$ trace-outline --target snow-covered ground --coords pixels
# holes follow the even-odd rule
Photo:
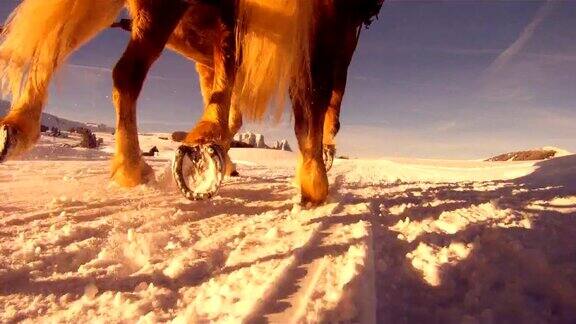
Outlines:
[[[179,195],[167,171],[172,149],[177,145],[157,134],[141,135],[142,149],[158,146],[161,156],[147,159],[156,171],[157,182],[127,190],[110,183],[108,170],[112,136],[99,133],[107,146],[99,151],[62,147],[63,142],[74,143],[79,140],[43,138],[39,146],[23,160],[0,165],[0,322],[138,322],[274,322],[278,323],[351,322],[411,323],[576,322],[576,155],[570,155],[541,162],[495,162],[398,159],[368,160],[337,160],[329,174],[331,189],[328,203],[316,208],[300,207],[293,181],[295,157],[291,152],[236,148],[232,153],[242,177],[226,180],[218,196],[209,201],[189,202]]]

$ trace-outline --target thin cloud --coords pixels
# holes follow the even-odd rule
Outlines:
[[[362,81],[369,81],[371,82],[376,81],[380,81],[383,80],[379,77],[368,76],[360,75],[352,75],[352,79]]]
[[[549,0],[541,6],[532,20],[524,29],[516,40],[493,61],[486,71],[487,76],[496,74],[504,67],[519,53],[524,49],[537,29],[542,23],[557,6],[559,2],[555,0]]]
[[[65,67],[76,69],[80,69],[93,72],[99,73],[112,74],[112,68],[98,66],[86,65],[74,64],[68,63]],[[172,78],[161,76],[149,74],[146,78],[151,79],[166,81],[179,81],[193,79],[191,78]]]
[[[106,67],[92,66],[88,65],[84,65],[74,64],[69,63],[65,65],[67,66],[65,67],[72,68],[86,70],[97,72],[106,73],[112,73],[112,69]]]

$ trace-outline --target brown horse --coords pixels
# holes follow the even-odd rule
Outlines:
[[[183,141],[189,146],[215,144],[227,150],[233,135],[241,125],[241,116],[255,120],[262,120],[268,106],[277,106],[276,116],[280,115],[287,96],[291,97],[295,121],[295,130],[301,154],[298,173],[303,201],[319,203],[325,200],[328,190],[326,171],[322,157],[323,145],[333,145],[338,126],[339,109],[345,86],[347,69],[356,46],[360,27],[379,11],[383,0],[188,0],[58,0],[24,0],[13,13],[4,31],[0,48],[0,74],[4,91],[12,95],[12,109],[0,122],[0,159],[14,157],[30,148],[38,139],[40,115],[46,99],[48,85],[54,72],[72,52],[111,24],[123,6],[127,5],[132,18],[131,40],[113,72],[113,99],[116,110],[116,149],[112,169],[112,179],[124,186],[132,186],[145,182],[151,175],[151,169],[143,162],[137,136],[136,117],[136,102],[148,70],[166,45],[197,62],[205,105],[203,116]]]

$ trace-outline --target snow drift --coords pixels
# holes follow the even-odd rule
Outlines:
[[[109,183],[107,158],[113,147],[111,134],[97,134],[106,141],[99,157],[82,157],[81,149],[69,149],[56,155],[44,154],[67,139],[42,138],[42,144],[27,157],[36,161],[12,161],[0,166],[0,321],[60,322],[99,321],[110,322],[260,322],[291,323],[310,322],[413,323],[417,322],[468,323],[512,322],[535,323],[576,321],[576,155],[570,155],[538,162],[441,161],[406,159],[380,160],[336,160],[330,175],[331,190],[328,203],[315,209],[296,205],[298,192],[292,184],[296,157],[292,152],[257,149],[232,149],[232,156],[242,177],[227,179],[218,196],[209,201],[189,202],[174,189],[167,167],[174,144],[165,134],[141,135],[142,149],[158,146],[161,156],[147,158],[156,171],[157,182],[127,190]]]

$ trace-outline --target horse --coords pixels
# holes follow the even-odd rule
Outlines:
[[[158,147],[154,146],[147,152],[143,152],[142,155],[143,156],[151,157],[156,156],[156,153],[159,153]]]
[[[209,99],[213,77],[214,70],[210,58],[212,54],[212,47],[201,46],[196,40],[199,35],[205,35],[210,33],[214,30],[200,24],[179,24],[167,42],[165,47],[176,53],[194,62],[199,77],[201,93],[205,105]],[[342,87],[337,92],[333,93],[329,112],[326,117],[324,122],[323,155],[326,170],[329,171],[332,166],[336,150],[335,143],[335,136],[339,129],[339,113],[344,90]],[[239,131],[242,126],[242,112],[233,105],[230,107],[229,124],[229,130],[232,137]],[[121,19],[110,26],[110,28],[118,28],[130,32],[132,31],[132,19]],[[237,175],[237,171],[227,165],[227,174],[233,173]],[[192,21],[193,17],[184,17],[182,21]],[[347,68],[347,64],[336,68]],[[191,11],[186,14],[193,14]],[[334,73],[337,75],[342,73]],[[212,37],[205,37],[209,39]]]
[[[0,122],[0,160],[12,159],[32,147],[39,137],[40,116],[47,98],[48,87],[54,73],[66,60],[69,55],[113,23],[123,7],[127,7],[132,20],[128,45],[113,70],[113,101],[116,113],[115,152],[112,162],[112,179],[121,186],[130,187],[144,183],[153,177],[152,169],[144,162],[139,146],[136,119],[136,102],[149,69],[166,46],[196,61],[204,102],[203,116],[188,133],[176,156],[190,155],[190,148],[207,147],[227,152],[234,134],[240,126],[243,118],[261,122],[269,107],[276,107],[274,115],[280,117],[287,98],[291,100],[294,118],[294,127],[300,151],[297,174],[303,203],[321,204],[328,195],[328,183],[322,147],[332,145],[339,128],[340,105],[345,89],[347,70],[358,41],[360,29],[379,13],[383,0],[187,0],[24,0],[12,13],[2,34],[0,46],[0,78],[3,93],[12,97],[11,110]],[[189,189],[180,186],[184,194],[190,198]]]

